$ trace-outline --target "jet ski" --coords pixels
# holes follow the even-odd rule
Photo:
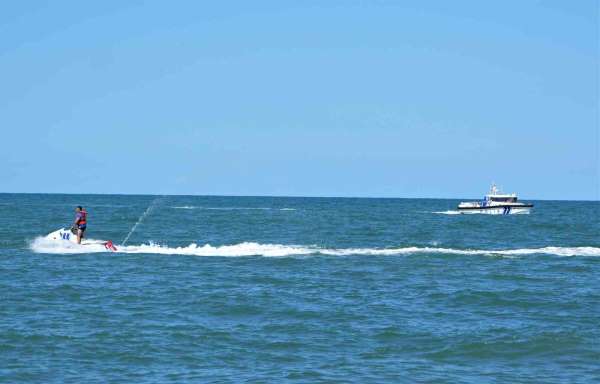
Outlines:
[[[117,247],[113,243],[111,240],[96,240],[83,238],[81,244],[77,244],[77,234],[76,229],[68,229],[62,228],[53,232],[52,232],[45,237],[49,240],[60,241],[66,241],[75,244],[83,246],[88,245],[103,245],[108,251],[115,252],[117,251]]]

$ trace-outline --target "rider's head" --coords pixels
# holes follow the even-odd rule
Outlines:
[[[83,210],[82,206],[77,206],[76,209],[76,211],[82,211]]]

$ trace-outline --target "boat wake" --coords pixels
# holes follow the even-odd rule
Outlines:
[[[218,246],[190,244],[184,247],[172,247],[152,243],[137,245],[119,246],[116,253],[135,254],[150,254],[233,257],[238,256],[259,256],[272,257],[314,255],[346,256],[353,255],[377,256],[390,255],[436,254],[501,256],[510,257],[543,254],[561,256],[600,256],[600,247],[549,247],[499,250],[464,249],[433,247],[368,248],[323,248],[315,246],[304,246],[273,244],[263,244],[252,242],[244,242],[239,244]],[[89,238],[89,244],[80,245],[64,241],[55,241],[40,237],[32,241],[30,245],[31,250],[37,253],[58,254],[76,254],[106,252],[104,245]]]
[[[176,209],[197,210],[220,210],[225,211],[248,210],[270,210],[291,211],[295,211],[295,208],[282,208],[260,207],[216,207],[194,206],[174,206],[170,208]]]
[[[472,215],[476,214],[480,215],[483,214],[487,214],[484,212],[463,212],[456,210],[449,210],[445,211],[436,211],[430,212],[435,214],[452,215]],[[526,215],[531,213],[528,211],[523,211],[525,212],[514,213],[520,215]]]

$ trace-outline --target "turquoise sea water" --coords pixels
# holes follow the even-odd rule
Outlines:
[[[38,383],[177,382],[378,383],[382,382],[485,383],[585,383],[600,382],[600,202],[537,201],[531,215],[495,216],[453,214],[457,200],[69,195],[0,194],[0,382]],[[104,252],[102,247],[55,244],[40,237],[69,224],[79,203],[89,210],[89,238],[113,240],[118,246],[136,224],[135,230],[118,253]]]

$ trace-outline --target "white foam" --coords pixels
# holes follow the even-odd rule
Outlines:
[[[202,210],[222,210],[226,211],[237,210],[272,210],[274,209],[282,211],[295,211],[295,208],[283,208],[259,207],[216,207],[194,206],[174,206],[170,208],[177,209],[184,209],[191,210],[195,209]]]
[[[490,215],[489,213],[481,212],[463,212],[456,210],[449,210],[445,211],[434,211],[430,213],[438,214],[451,215],[468,214],[472,215],[475,214],[479,214]],[[530,212],[528,211],[522,211],[518,212],[514,212],[510,214],[513,215],[518,214],[516,215],[530,214]],[[501,214],[497,214],[495,215],[502,216]]]
[[[84,239],[80,245],[70,241],[62,240],[54,240],[43,237],[38,237],[31,242],[30,247],[34,252],[40,253],[63,254],[93,253],[100,252],[107,252],[103,241],[92,239]]]
[[[462,249],[431,247],[372,248],[322,248],[314,246],[305,246],[274,244],[263,244],[252,242],[244,242],[235,245],[213,246],[209,244],[201,245],[193,244],[183,247],[171,247],[154,243],[124,246],[117,246],[119,253],[138,254],[190,255],[197,256],[259,256],[274,257],[304,255],[324,255],[337,256],[360,255],[372,256],[391,255],[434,254],[469,255],[490,255],[511,257],[538,254],[544,254],[560,256],[600,256],[600,247],[552,247],[498,250]],[[90,239],[84,241],[88,244],[78,245],[70,242],[51,240],[40,237],[31,242],[30,248],[36,253],[64,254],[85,253],[108,252],[101,241]]]
[[[269,257],[299,255],[308,255],[316,253],[314,248],[306,247],[281,245],[277,244],[262,244],[250,242],[239,243],[241,244],[220,246],[215,247],[208,244],[201,246],[195,244],[191,244],[186,247],[170,247],[153,244],[134,246],[129,246],[123,250],[127,253],[144,253],[167,254],[205,256],[264,256]]]
[[[270,210],[273,208],[265,207],[215,207],[193,206],[175,206],[174,209],[189,209],[210,210],[224,210],[228,211],[233,210]]]
[[[500,250],[460,249],[432,247],[407,247],[403,248],[383,249],[358,248],[356,249],[322,250],[318,253],[336,255],[393,255],[431,253],[436,254],[475,255],[490,255],[513,256],[520,256],[536,254],[545,254],[561,256],[600,256],[600,248],[594,247],[548,247],[524,249]]]

